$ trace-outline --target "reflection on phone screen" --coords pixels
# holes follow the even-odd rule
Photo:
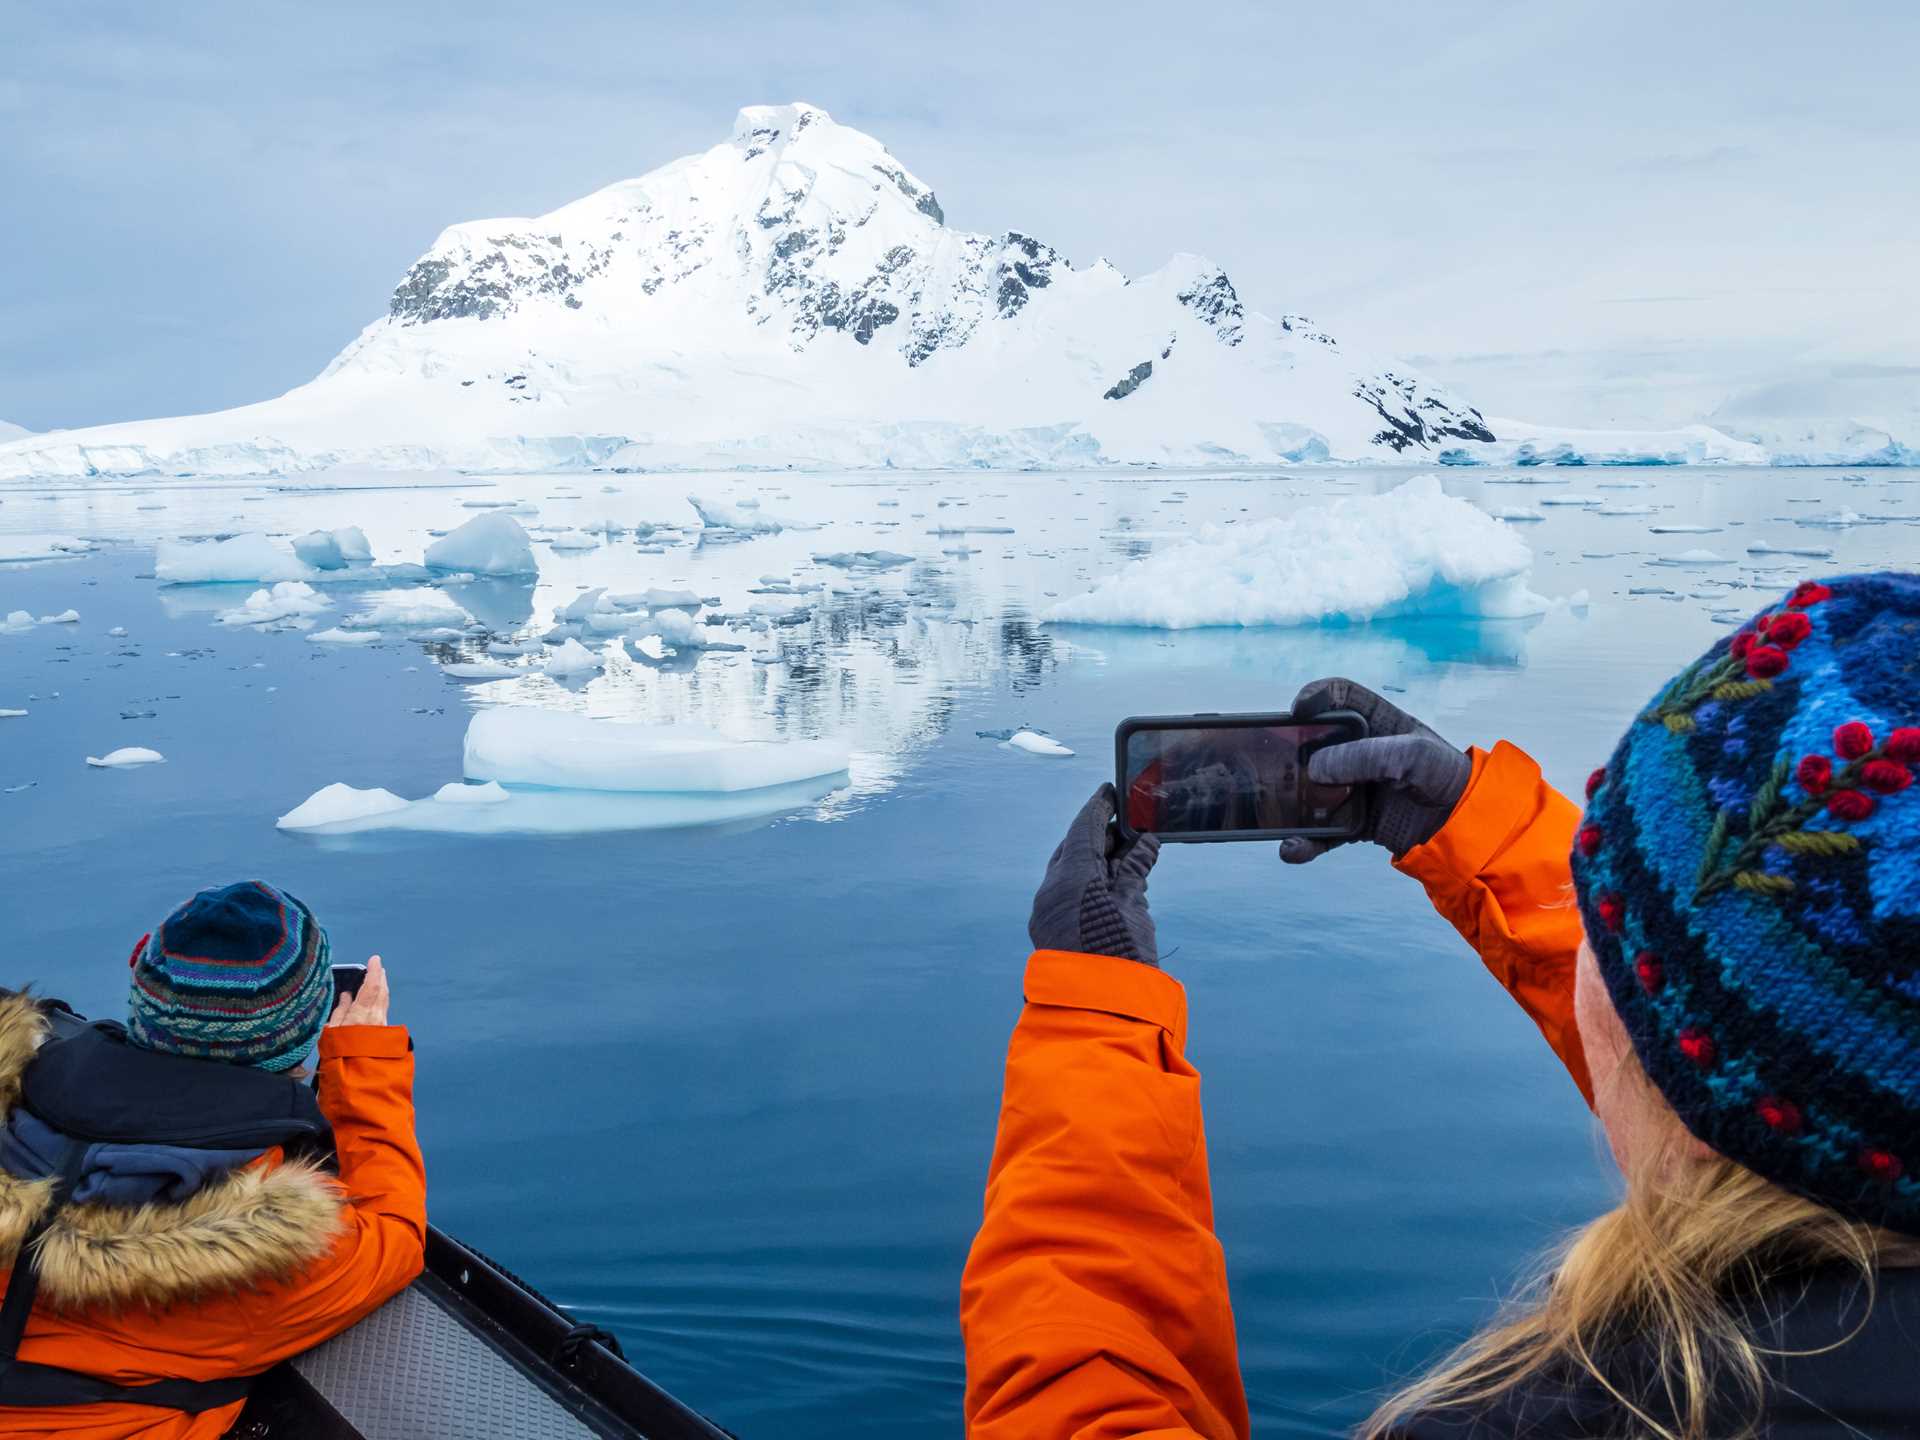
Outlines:
[[[1306,758],[1322,745],[1351,737],[1343,726],[1331,724],[1287,725],[1135,730],[1126,737],[1125,800],[1127,822],[1133,830],[1168,835],[1311,829],[1340,830],[1352,828],[1360,800],[1350,787],[1319,785],[1306,776]]]

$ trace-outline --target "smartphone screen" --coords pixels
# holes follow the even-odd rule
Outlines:
[[[350,964],[335,964],[331,967],[334,992],[334,1002],[336,1006],[341,995],[356,995],[364,982],[367,974],[366,965]]]
[[[1122,825],[1128,832],[1157,834],[1162,840],[1269,839],[1294,834],[1328,837],[1358,834],[1365,824],[1366,796],[1354,787],[1318,785],[1307,776],[1307,760],[1315,750],[1365,736],[1364,720],[1350,712],[1333,712],[1299,724],[1284,716],[1202,716],[1127,720],[1120,728],[1118,739]]]

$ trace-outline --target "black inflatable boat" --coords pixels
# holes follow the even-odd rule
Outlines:
[[[356,1327],[261,1376],[232,1435],[237,1440],[588,1440],[592,1437],[638,1437],[642,1440],[725,1440],[730,1434],[681,1404],[625,1362],[616,1339],[595,1327],[582,1325],[512,1274],[438,1230],[429,1228],[425,1273],[406,1290]]]

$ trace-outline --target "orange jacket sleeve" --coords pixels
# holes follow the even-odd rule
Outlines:
[[[1214,1232],[1197,1071],[1184,1058],[1186,1006],[1180,983],[1153,967],[1105,956],[1039,950],[1027,965],[1025,1008],[1012,1037],[983,1220],[962,1279],[961,1319],[967,1359],[966,1418],[970,1440],[1114,1440],[1118,1437],[1245,1440],[1249,1427],[1222,1251]]]
[[[1590,1105],[1592,1097],[1587,1067],[1574,1018],[1573,989],[1576,956],[1584,931],[1571,883],[1570,853],[1580,811],[1542,778],[1538,765],[1518,748],[1502,740],[1491,752],[1473,749],[1470,784],[1441,831],[1394,862],[1397,868],[1421,881],[1433,905],[1475,949],[1490,972],[1534,1021]]]
[[[303,1351],[355,1324],[405,1287],[423,1270],[426,1228],[425,1177],[412,1103],[413,1061],[407,1030],[399,1026],[338,1026],[322,1031],[318,1077],[320,1106],[334,1130],[340,1181],[348,1200],[342,1211],[343,1230],[328,1254],[288,1282],[247,1293],[235,1307],[208,1307],[233,1321],[236,1369],[258,1369]]]

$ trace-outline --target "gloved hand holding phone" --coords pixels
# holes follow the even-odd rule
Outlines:
[[[1473,774],[1470,758],[1423,723],[1369,689],[1349,679],[1335,677],[1316,680],[1303,687],[1294,701],[1293,714],[1300,721],[1330,710],[1353,710],[1366,718],[1369,736],[1316,751],[1308,760],[1308,778],[1320,784],[1368,786],[1374,793],[1367,826],[1357,837],[1383,845],[1396,859],[1433,837],[1451,815]],[[1295,836],[1280,842],[1280,858],[1287,863],[1305,863],[1348,841]]]

